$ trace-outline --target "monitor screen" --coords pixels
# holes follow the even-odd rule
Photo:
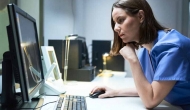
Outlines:
[[[9,43],[9,49],[12,55],[12,59],[13,71],[15,78],[16,82],[20,83],[21,94],[23,102],[28,102],[29,100],[30,102],[33,97],[43,85],[44,83],[44,79],[40,51],[37,32],[36,23],[35,19],[19,8],[15,5],[13,4],[9,4],[8,7],[8,11],[10,24],[11,25],[7,26],[7,31]]]
[[[23,64],[24,72],[26,76],[26,81],[28,88],[28,92],[29,94],[34,90],[37,85],[38,87],[38,83],[42,81],[42,77],[41,75],[42,71],[40,66],[40,62],[39,61],[41,60],[39,54],[39,47],[36,38],[37,38],[36,35],[37,35],[35,30],[35,26],[34,22],[30,20],[18,13],[16,13],[17,23],[19,33],[20,47]]]

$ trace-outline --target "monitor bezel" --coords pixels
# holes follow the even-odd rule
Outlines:
[[[15,5],[14,4],[10,4],[7,6],[8,8],[9,19],[10,23],[9,28],[11,28],[12,34],[12,38],[9,38],[9,43],[9,45],[13,45],[9,47],[11,52],[12,52],[17,55],[15,56],[17,60],[16,63],[18,64],[18,68],[20,81],[20,87],[23,101],[26,102],[31,101],[31,100],[33,97],[43,85],[45,81],[44,79],[44,75],[42,66],[42,62],[41,60],[39,61],[41,70],[41,75],[42,81],[36,85],[36,86],[29,94],[28,89],[29,88],[27,83],[27,78],[24,72],[25,72],[23,58],[21,50],[19,32],[18,28],[16,12],[17,13],[21,15],[34,23],[35,28],[36,42],[38,46],[38,55],[40,60],[41,58],[39,44],[37,30],[36,24],[36,20],[31,16],[25,12]],[[12,41],[13,43],[14,44],[10,44]]]
[[[54,80],[57,80],[62,78],[62,74],[61,76],[62,73],[60,73],[59,65],[57,61],[57,59],[54,48],[53,46],[41,46],[42,54],[43,56],[43,60],[45,64],[46,70],[47,71],[45,75],[44,76],[45,80],[49,79],[48,78],[48,76],[52,77],[53,75]],[[54,63],[55,67],[50,71],[52,72],[48,73],[50,68],[51,68]],[[51,61],[51,56],[53,59],[53,64]],[[52,71],[55,69],[56,72]],[[51,52],[51,55],[48,53]]]

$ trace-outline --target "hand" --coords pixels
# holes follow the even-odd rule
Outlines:
[[[98,96],[100,97],[97,98],[103,98],[110,97],[114,97],[116,94],[117,93],[116,90],[110,88],[105,86],[98,86],[96,87],[90,92],[93,93],[97,91],[101,91],[101,90],[105,91],[105,93]]]
[[[119,51],[120,53],[124,58],[125,59],[129,61],[134,60],[138,59],[137,58],[137,56],[135,50],[136,48],[137,50],[137,45],[136,45],[133,43],[127,43],[126,46],[125,46]]]

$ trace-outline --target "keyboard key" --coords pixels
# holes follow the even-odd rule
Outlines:
[[[56,108],[56,110],[61,110],[61,108]]]
[[[61,110],[61,107],[64,101],[64,106],[63,110],[87,110],[86,105],[86,101],[84,96],[78,96],[70,95],[66,95],[65,98],[61,98],[60,96],[60,98],[57,105],[57,109],[55,110]]]
[[[58,103],[62,103],[64,99],[65,98],[60,98]]]
[[[67,107],[71,108],[69,110],[71,109],[72,110],[72,100],[69,100],[69,106]]]
[[[57,108],[61,108],[62,104],[63,103],[58,103]]]

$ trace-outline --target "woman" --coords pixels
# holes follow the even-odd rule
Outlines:
[[[112,11],[112,17],[111,21],[114,34],[114,42],[110,54],[115,55],[120,54],[129,62],[136,87],[132,89],[128,88],[121,90],[114,90],[108,87],[96,87],[90,92],[92,93],[96,91],[103,90],[106,92],[98,97],[98,98],[121,96],[139,96],[142,100],[146,108],[153,108],[157,106],[161,101],[165,100],[172,104],[180,106],[184,109],[190,108],[190,50],[190,39],[184,36],[175,30],[166,28],[160,25],[156,20],[154,16],[151,8],[146,0],[120,0],[113,4]],[[141,47],[138,52],[138,55],[136,55],[135,49],[138,49],[139,45]]]

